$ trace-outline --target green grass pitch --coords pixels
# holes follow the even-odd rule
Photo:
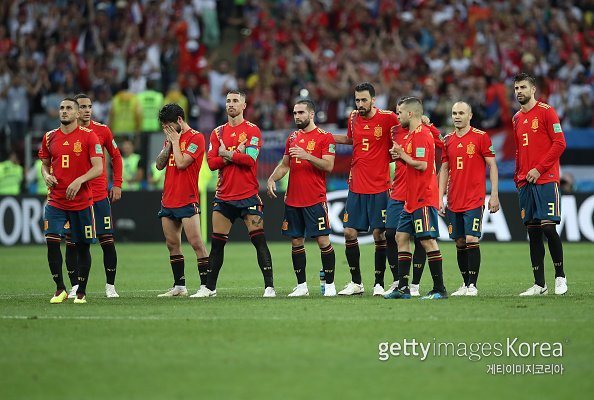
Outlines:
[[[0,255],[0,399],[172,399],[176,398],[227,399],[363,399],[371,398],[514,399],[579,398],[594,390],[592,375],[593,335],[593,303],[592,292],[594,248],[591,244],[565,244],[565,262],[570,292],[566,295],[526,298],[516,296],[532,284],[527,243],[509,244],[483,243],[479,298],[451,298],[445,301],[387,300],[370,296],[373,280],[373,247],[362,246],[362,266],[366,295],[355,298],[322,298],[319,292],[319,252],[314,242],[307,242],[309,298],[286,298],[295,283],[291,263],[289,243],[271,245],[278,298],[262,299],[262,280],[251,244],[228,243],[216,299],[156,298],[172,281],[165,244],[117,244],[119,261],[117,283],[120,299],[104,299],[104,276],[100,246],[92,246],[93,262],[86,305],[49,305],[53,287],[43,246],[1,248]],[[439,356],[420,361],[418,357],[395,357],[383,362],[378,360],[378,343],[404,340],[496,343],[510,338],[525,342],[560,342],[563,346],[563,358],[488,357],[474,362],[465,357]],[[563,364],[563,375],[489,375],[488,364]],[[460,284],[453,243],[441,243],[444,260],[445,283],[451,293]],[[186,279],[192,294],[198,287],[198,277],[191,250],[186,245]],[[350,280],[343,247],[337,246],[337,288]],[[547,254],[547,282],[553,290],[553,269]],[[420,287],[423,293],[431,287],[428,267]]]

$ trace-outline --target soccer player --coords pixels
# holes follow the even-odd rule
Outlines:
[[[44,211],[44,228],[48,251],[47,256],[49,265],[56,287],[55,295],[51,298],[50,303],[55,304],[64,302],[68,297],[62,274],[62,254],[60,248],[61,237],[65,224],[69,222],[72,241],[75,245],[78,259],[78,286],[74,303],[79,304],[86,303],[86,290],[91,264],[90,244],[96,237],[93,216],[93,195],[89,181],[100,176],[103,169],[103,149],[97,137],[92,130],[78,125],[79,109],[77,101],[72,98],[65,98],[59,105],[60,127],[48,132],[43,136],[41,148],[37,154],[42,161],[42,174],[48,189],[48,202]]]
[[[398,249],[398,268],[399,272],[398,289],[384,296],[389,299],[410,299],[409,277],[412,258],[410,251],[410,240],[411,236],[419,239],[427,254],[428,262],[433,280],[433,288],[427,295],[420,298],[434,300],[447,298],[447,293],[443,283],[442,262],[442,256],[435,238],[438,236],[438,191],[435,164],[435,149],[434,138],[428,127],[422,124],[423,107],[421,101],[416,98],[407,98],[397,106],[397,113],[402,127],[409,130],[410,134],[405,146],[395,143],[391,150],[392,154],[406,163],[406,197],[404,206],[397,229],[396,237]]]
[[[464,283],[451,296],[474,296],[478,294],[477,283],[481,259],[479,243],[485,199],[485,184],[486,166],[488,165],[491,184],[491,193],[488,205],[490,214],[499,211],[498,186],[498,171],[495,158],[495,153],[488,134],[471,126],[472,110],[468,103],[459,100],[452,107],[452,118],[455,130],[444,137],[445,148],[442,154],[442,164],[439,176],[439,187],[440,213],[445,213],[450,237],[456,242],[458,266]],[[447,207],[444,211],[442,198],[447,191]]]
[[[158,297],[188,296],[185,280],[185,259],[181,249],[181,234],[183,228],[187,239],[196,254],[201,287],[205,286],[208,266],[208,253],[201,237],[198,178],[205,151],[205,142],[203,134],[190,128],[185,121],[185,113],[179,105],[172,103],[164,105],[159,112],[159,120],[166,136],[164,146],[156,160],[156,166],[159,171],[165,169],[165,179],[160,211],[157,216],[161,219],[163,231],[170,256],[170,262],[174,279],[174,284],[172,288]]]
[[[91,129],[98,139],[102,147],[107,150],[111,158],[114,178],[112,189],[109,192],[105,164],[104,162],[102,175],[89,182],[93,195],[93,210],[97,236],[103,252],[103,260],[106,278],[105,293],[107,298],[115,298],[120,297],[115,289],[115,280],[117,265],[117,254],[113,234],[114,230],[111,212],[111,202],[117,202],[121,197],[122,175],[122,159],[110,129],[105,125],[92,120],[92,101],[86,94],[78,94],[74,98],[79,105],[79,125]],[[68,231],[66,237],[66,253],[65,260],[68,273],[72,287],[69,296],[74,297],[78,288],[77,283],[77,253]]]
[[[242,92],[234,90],[229,92],[226,97],[226,110],[228,122],[216,128],[211,134],[207,161],[211,170],[218,170],[218,180],[213,207],[212,220],[213,231],[207,284],[196,293],[195,297],[216,297],[216,285],[224,258],[224,249],[232,225],[237,218],[241,218],[245,223],[252,243],[256,250],[258,263],[264,279],[264,297],[276,297],[273,281],[272,259],[265,239],[262,201],[258,195],[259,187],[256,175],[258,157],[262,141],[260,130],[256,125],[244,119],[244,111],[246,107],[246,95]]]
[[[383,293],[387,295],[398,288],[398,249],[396,241],[396,232],[404,206],[406,197],[406,164],[399,158],[395,158],[396,166],[389,199],[387,204],[386,219],[386,226],[387,258],[394,279],[388,290]],[[411,296],[415,297],[420,296],[420,283],[426,259],[426,253],[418,237],[414,239],[415,244],[414,251],[412,258],[413,272],[413,277],[410,286],[410,290]],[[400,125],[392,127],[391,132],[392,141],[404,147],[411,133]],[[427,116],[423,116],[422,121],[430,130],[434,138],[435,147],[443,148],[440,131],[432,124]],[[398,103],[401,104],[407,97],[403,97]]]
[[[552,107],[535,99],[536,84],[533,77],[525,73],[520,73],[514,77],[514,91],[521,108],[513,117],[513,127],[516,146],[516,167],[514,180],[519,191],[519,199],[522,221],[527,227],[530,249],[530,255],[535,282],[533,286],[519,296],[534,296],[547,294],[548,290],[545,282],[544,267],[544,259],[545,251],[543,239],[543,232],[547,239],[549,250],[555,270],[555,294],[562,295],[568,291],[563,265],[563,249],[560,237],[556,230],[556,224],[560,224],[560,198],[559,187],[560,157],[567,146],[558,116]]]
[[[290,170],[288,187],[285,197],[285,209],[282,230],[282,234],[291,238],[293,267],[297,278],[297,285],[289,297],[309,296],[306,278],[306,255],[304,245],[305,235],[316,239],[321,252],[321,262],[325,277],[324,296],[329,297],[337,296],[334,282],[335,254],[329,238],[331,231],[326,202],[326,174],[333,170],[335,155],[335,142],[331,134],[317,127],[314,122],[315,106],[311,100],[298,100],[294,106],[293,114],[296,126],[299,130],[292,133],[287,139],[283,159],[268,179],[267,184],[268,195],[275,199],[276,182],[283,178]]]
[[[353,150],[349,180],[349,188],[343,221],[346,248],[345,252],[352,279],[338,295],[360,295],[364,293],[360,267],[360,253],[357,236],[359,231],[365,232],[372,228],[375,245],[375,278],[373,295],[381,296],[384,292],[384,276],[386,265],[386,239],[384,233],[390,176],[389,165],[391,160],[390,149],[392,145],[390,129],[398,124],[398,118],[393,112],[375,108],[375,88],[368,82],[356,85],[354,96],[357,109],[352,112],[348,121],[347,135],[333,135],[336,143],[353,145]]]

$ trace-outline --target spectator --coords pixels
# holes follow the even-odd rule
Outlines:
[[[127,191],[137,191],[141,189],[141,184],[144,178],[144,164],[140,155],[134,152],[135,150],[133,142],[127,139],[121,143],[120,148],[122,156],[123,166],[123,177],[122,190]]]
[[[0,163],[0,195],[18,195],[21,191],[21,183],[23,179],[23,167],[21,166],[16,152],[11,151],[6,160]]]

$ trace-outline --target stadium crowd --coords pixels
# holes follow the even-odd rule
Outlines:
[[[512,77],[521,70],[538,77],[538,96],[556,109],[564,127],[594,127],[594,11],[583,1],[525,0],[517,2],[502,1],[398,0],[286,0],[268,1],[246,0],[122,0],[102,1],[6,0],[0,6],[0,160],[23,158],[25,135],[32,133],[37,136],[58,126],[57,109],[62,97],[85,91],[94,99],[93,119],[109,124],[116,137],[135,136],[160,130],[155,112],[163,103],[176,102],[185,109],[190,125],[207,134],[225,119],[224,106],[226,91],[237,88],[248,92],[247,118],[263,130],[288,129],[293,125],[290,111],[297,97],[309,97],[318,104],[317,122],[343,126],[353,106],[352,89],[358,82],[371,81],[379,89],[377,107],[394,109],[397,98],[404,94],[422,97],[426,112],[437,126],[451,126],[450,111],[454,101],[464,98],[474,107],[473,125],[486,130],[509,127],[517,105],[513,98]],[[232,47],[232,57],[222,50]]]

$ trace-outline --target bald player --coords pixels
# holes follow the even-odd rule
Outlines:
[[[472,112],[471,106],[462,100],[452,106],[452,118],[455,130],[445,136],[442,157],[442,165],[439,176],[439,189],[440,213],[446,217],[449,235],[456,242],[458,266],[462,276],[463,282],[459,289],[450,295],[455,296],[474,296],[478,295],[477,282],[481,259],[479,243],[481,232],[486,190],[485,180],[487,164],[489,168],[489,176],[491,183],[491,193],[488,205],[489,212],[494,213],[499,210],[498,187],[498,171],[495,158],[495,153],[488,134],[471,126]],[[443,196],[447,194],[447,205],[444,209]]]

